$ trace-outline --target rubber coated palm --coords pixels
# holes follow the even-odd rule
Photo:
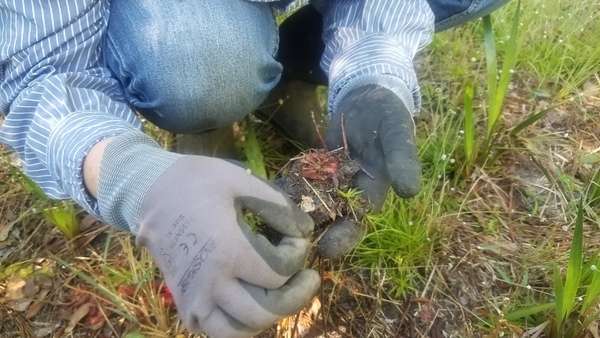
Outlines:
[[[380,211],[390,186],[398,196],[405,198],[414,197],[420,190],[420,167],[415,143],[414,122],[411,115],[403,103],[392,91],[377,85],[367,85],[358,88],[348,93],[339,105],[331,120],[327,140],[328,149],[333,149],[344,146],[344,133],[346,138],[351,157],[359,161],[364,170],[356,175],[355,184],[371,202],[375,212]]]

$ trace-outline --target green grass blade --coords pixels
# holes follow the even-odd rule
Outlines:
[[[21,179],[22,181],[21,186],[27,191],[32,192],[35,196],[44,201],[48,201],[49,198],[42,190],[33,180],[23,173],[21,169],[15,166],[11,162],[10,166],[12,174]]]
[[[547,311],[555,307],[557,305],[553,302],[551,303],[541,304],[527,307],[514,311],[504,314],[504,319],[508,321],[512,321],[539,313]]]
[[[587,197],[589,205],[593,207],[600,205],[600,167],[596,172],[589,184],[588,188]]]
[[[496,266],[495,269],[498,274],[499,274],[502,279],[503,280],[509,284],[510,284],[514,283],[512,281],[504,271],[498,266]]]
[[[248,166],[254,174],[267,180],[267,177],[265,163],[263,155],[261,151],[259,143],[254,130],[252,122],[248,115],[246,118],[246,132],[247,130],[246,140],[243,146],[243,150],[246,156]]]
[[[557,265],[555,263],[553,267],[554,287],[555,298],[556,312],[556,325],[557,329],[561,327],[563,322],[565,318],[564,311],[564,290],[562,281],[562,277],[559,270]]]
[[[488,93],[488,114],[487,139],[489,139],[492,133],[494,124],[496,120],[492,114],[496,100],[497,90],[497,84],[496,80],[497,72],[497,58],[494,34],[490,15],[487,15],[482,18],[483,22],[484,39],[486,60]]]
[[[493,121],[494,125],[500,117],[501,109],[506,92],[514,71],[517,61],[519,41],[518,38],[518,30],[520,18],[520,11],[521,5],[519,0],[513,17],[510,37],[506,44],[506,49],[503,62],[502,72],[500,75],[498,86],[498,90],[493,107],[494,111],[493,113],[496,120]]]
[[[57,227],[68,239],[72,239],[79,234],[79,225],[77,221],[76,213],[74,208],[71,204],[62,202],[64,203],[58,203],[54,206],[43,210],[43,214],[47,217],[49,221]]]
[[[472,85],[468,85],[465,89],[464,106],[464,132],[465,130],[464,139],[465,154],[468,170],[469,170],[474,161],[476,155],[475,146],[476,140],[474,115],[473,111],[474,89]]]
[[[495,126],[501,118],[502,107],[506,92],[512,76],[517,61],[518,47],[518,40],[517,36],[520,16],[520,1],[518,1],[513,19],[510,37],[507,42],[507,46],[503,63],[502,71],[499,82],[496,82],[497,68],[497,60],[494,36],[491,19],[489,15],[483,18],[484,39],[486,54],[488,90],[488,118],[487,135],[486,140],[490,140]],[[487,153],[488,147],[485,148]]]
[[[510,135],[512,137],[516,137],[518,133],[519,133],[523,130],[529,126],[533,124],[545,116],[556,107],[552,107],[550,108],[549,108],[533,114],[528,117],[522,121],[511,130]]]
[[[600,312],[599,312],[587,318],[586,319],[582,324],[583,329],[584,328],[587,328],[593,323],[600,318]]]
[[[600,271],[592,271],[593,276],[591,281],[585,293],[584,299],[581,308],[581,314],[586,315],[590,307],[596,305],[600,299],[599,300],[600,292]],[[594,254],[598,256],[598,253]]]
[[[583,266],[583,198],[580,198],[578,205],[577,218],[576,217],[575,227],[566,276],[564,292],[564,306],[563,313],[566,317],[574,310],[577,294],[580,282],[582,266]]]
[[[34,195],[38,200],[38,206],[43,214],[49,222],[56,226],[68,239],[72,239],[79,234],[79,225],[76,216],[76,211],[73,205],[67,202],[53,200],[48,197],[39,186],[20,169],[11,163],[9,163],[11,174],[19,179],[19,183],[25,191]]]

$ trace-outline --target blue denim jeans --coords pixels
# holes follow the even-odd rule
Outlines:
[[[229,125],[258,107],[279,80],[283,67],[275,60],[278,44],[277,27],[273,12],[268,4],[236,0],[204,0],[182,1],[156,0],[112,0],[111,4],[108,31],[105,43],[106,64],[123,86],[128,103],[150,121],[163,129],[179,133],[191,133],[209,130]]]
[[[472,20],[489,14],[510,1],[511,0],[427,0],[427,1],[435,16],[435,31],[439,32]]]
[[[179,133],[191,133],[205,131],[229,125],[257,108],[280,79],[283,67],[276,59],[278,44],[278,30],[272,10],[268,3],[251,2],[242,0],[205,0],[183,1],[148,0],[112,0],[108,32],[105,45],[106,62],[116,78],[122,83],[129,104],[151,122],[166,130]],[[428,0],[436,19],[436,31],[440,31],[460,24],[489,13],[510,0]]]

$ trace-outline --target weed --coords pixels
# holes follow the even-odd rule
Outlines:
[[[495,134],[501,121],[503,104],[508,87],[516,66],[519,47],[522,42],[517,35],[519,23],[521,4],[518,0],[512,22],[511,34],[506,43],[506,51],[501,72],[498,80],[498,64],[495,40],[491,16],[488,15],[482,18],[487,70],[487,127],[483,139],[483,146],[478,145],[479,137],[476,132],[475,125],[475,113],[473,107],[475,89],[472,82],[466,85],[464,92],[464,125],[465,135],[464,139],[465,165],[466,174],[469,175],[478,157],[484,162],[486,161],[496,138]]]
[[[247,164],[250,170],[256,175],[264,179],[267,179],[267,175],[263,153],[261,151],[260,147],[250,116],[245,118],[246,135],[245,140],[242,144],[242,148],[245,156],[247,160]]]
[[[593,253],[584,264],[583,226],[584,222],[584,205],[585,197],[581,196],[577,205],[577,214],[566,273],[563,277],[557,262],[553,262],[553,288],[555,301],[551,302],[527,306],[502,315],[502,320],[511,321],[543,313],[552,318],[547,323],[549,333],[551,337],[584,337],[589,326],[600,317],[597,307],[600,303],[600,275],[597,270],[600,263],[600,252]]]
[[[36,203],[35,208],[41,211],[48,221],[55,226],[69,239],[75,238],[79,233],[79,223],[77,217],[77,210],[72,202],[52,200],[39,188],[35,182],[22,172],[20,168],[10,164],[11,172],[12,176],[17,178],[26,192],[31,195],[35,196]]]
[[[486,146],[484,149],[484,155],[488,154],[493,132],[501,118],[501,112],[507,89],[516,65],[518,53],[518,47],[522,44],[517,35],[520,16],[521,3],[518,0],[512,22],[512,28],[506,46],[506,51],[503,63],[502,71],[498,82],[496,82],[497,72],[497,58],[495,42],[490,15],[484,16],[482,20],[483,26],[486,55],[487,68],[488,98],[488,112],[486,142]]]
[[[583,231],[584,197],[579,200],[577,211],[577,215],[570,253],[564,284],[558,266],[554,263],[554,291],[556,299],[555,304],[555,320],[551,324],[551,335],[555,337],[582,337],[589,324],[600,317],[600,313],[595,308],[600,302],[600,279],[596,268],[599,264],[598,253],[594,254],[584,266],[583,261]]]

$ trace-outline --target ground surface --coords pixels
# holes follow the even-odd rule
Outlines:
[[[358,248],[343,259],[330,261],[311,254],[309,261],[323,275],[323,286],[316,297],[300,315],[283,320],[260,337],[548,337],[555,313],[549,308],[518,317],[519,311],[554,302],[553,262],[564,276],[572,241],[577,200],[586,193],[600,162],[600,8],[595,0],[577,2],[555,0],[524,2],[519,23],[519,57],[508,89],[490,153],[470,162],[466,158],[465,88],[473,85],[477,152],[481,154],[485,138],[487,106],[487,73],[481,21],[436,35],[434,42],[419,56],[417,64],[423,96],[423,110],[416,120],[420,157],[423,164],[423,192],[407,202],[390,195],[381,215],[367,216],[368,233]],[[129,235],[110,230],[107,226],[82,213],[44,199],[19,173],[18,163],[8,149],[0,148],[0,337],[188,337],[159,281],[163,280],[146,251],[138,249]],[[267,128],[255,124],[269,176],[274,176],[289,159],[279,155],[286,146]],[[598,207],[588,206],[584,214],[584,260],[594,256],[600,247]],[[497,52],[502,63],[516,2],[494,14]],[[80,233],[70,240],[41,213],[45,209],[63,207],[57,222],[76,224]],[[582,337],[598,337],[598,323],[592,319]],[[524,129],[513,133],[527,118],[538,112],[546,112]],[[149,129],[163,143],[170,142],[169,135]]]

